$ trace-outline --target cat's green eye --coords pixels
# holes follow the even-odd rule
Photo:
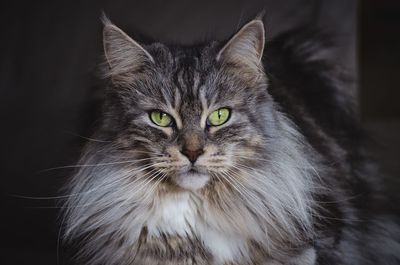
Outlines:
[[[170,115],[166,113],[161,111],[156,110],[150,112],[150,118],[153,123],[159,126],[163,127],[167,127],[172,125],[173,119]]]
[[[214,111],[208,116],[207,121],[208,125],[215,126],[219,126],[227,122],[230,116],[230,109],[228,108],[221,108]]]

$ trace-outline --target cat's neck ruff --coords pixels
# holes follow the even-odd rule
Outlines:
[[[200,239],[213,256],[216,264],[223,264],[226,262],[233,261],[248,255],[247,239],[242,235],[224,232],[221,226],[217,228],[210,224],[215,222],[215,220],[210,220],[211,216],[207,215],[207,205],[200,200],[194,192],[186,191],[166,194],[157,206],[152,209],[151,219],[147,220],[146,224],[149,237],[159,237],[163,234],[172,235],[177,235],[182,237],[195,236]]]

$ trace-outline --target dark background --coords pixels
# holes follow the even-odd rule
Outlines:
[[[28,199],[17,196],[43,197],[56,196],[60,187],[70,173],[69,169],[45,170],[54,167],[74,164],[85,141],[84,137],[88,137],[99,113],[97,99],[101,94],[100,83],[96,77],[96,65],[101,57],[101,25],[99,17],[103,9],[116,25],[124,29],[132,29],[150,36],[158,40],[188,44],[211,37],[225,39],[264,8],[267,35],[267,39],[286,29],[303,24],[308,24],[331,31],[338,41],[337,49],[329,56],[343,67],[358,81],[358,85],[351,87],[359,98],[361,116],[366,128],[377,143],[373,152],[381,162],[387,185],[391,191],[398,193],[400,172],[398,151],[400,147],[400,91],[398,83],[400,72],[400,1],[348,0],[232,1],[145,0],[147,1],[15,1],[0,4],[0,154],[1,199],[0,248],[0,264],[33,265],[57,264],[58,234],[59,228],[57,204],[55,200]],[[60,252],[60,265],[65,260]]]

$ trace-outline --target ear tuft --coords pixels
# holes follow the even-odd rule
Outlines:
[[[113,24],[109,18],[107,16],[104,11],[101,13],[101,20],[104,26],[111,24]]]
[[[241,28],[228,42],[220,51],[217,56],[217,60],[222,60],[254,69],[258,69],[261,65],[261,61],[263,53],[265,42],[265,35],[263,22],[258,18],[251,21]]]
[[[103,32],[103,43],[105,55],[108,64],[110,68],[109,75],[114,79],[118,79],[118,76],[130,74],[141,68],[145,63],[154,62],[152,57],[145,49],[109,20],[103,12],[102,18],[101,18],[104,25]]]

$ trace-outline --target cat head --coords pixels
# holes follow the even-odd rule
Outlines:
[[[109,83],[102,123],[92,138],[101,140],[89,142],[82,157],[79,169],[70,183],[70,194],[66,203],[66,238],[79,240],[84,239],[86,245],[80,252],[106,264],[120,264],[124,251],[115,251],[120,248],[133,249],[144,227],[149,226],[156,212],[164,203],[173,201],[179,206],[181,196],[189,197],[194,213],[212,229],[227,235],[238,236],[267,246],[271,255],[278,253],[277,247],[287,243],[303,242],[311,229],[312,194],[314,169],[312,165],[312,151],[294,125],[279,108],[269,93],[268,79],[263,68],[263,63],[268,63],[268,57],[262,60],[264,45],[264,26],[260,19],[253,20],[243,27],[226,42],[213,42],[189,47],[173,46],[157,43],[146,45],[139,44],[108,20],[104,18],[104,47],[106,60],[103,72]],[[109,252],[97,251],[108,248]]]
[[[105,18],[104,23],[104,47],[107,64],[105,75],[110,81],[110,98],[114,99],[108,117],[113,120],[104,123],[105,127],[113,127],[118,148],[126,156],[132,154],[134,159],[143,159],[144,164],[149,164],[149,170],[153,170],[168,182],[183,189],[197,190],[227,175],[233,174],[254,162],[252,158],[264,152],[266,139],[265,127],[272,126],[265,123],[272,120],[271,101],[268,95],[266,77],[263,71],[262,58],[264,46],[264,27],[261,20],[253,20],[247,24],[226,43],[214,43],[192,47],[181,47],[167,46],[159,43],[146,46],[138,43]]]

